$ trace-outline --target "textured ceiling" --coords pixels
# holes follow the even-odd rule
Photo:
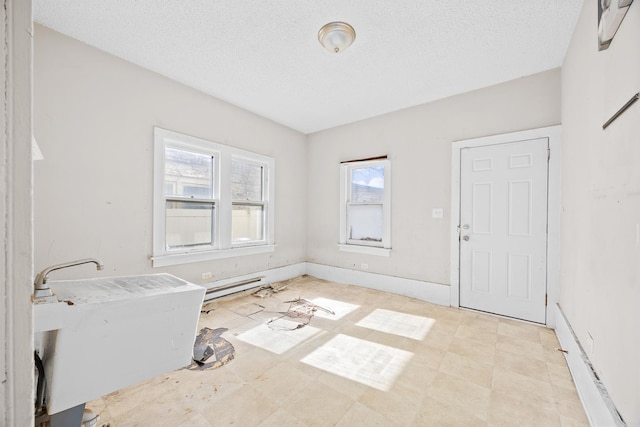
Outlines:
[[[584,0],[387,0],[190,0],[33,0],[33,11],[36,22],[233,104],[305,133],[310,133],[495,84],[561,66],[582,4]],[[329,53],[318,44],[317,33],[323,24],[337,20],[349,22],[358,33],[353,46],[338,54]]]

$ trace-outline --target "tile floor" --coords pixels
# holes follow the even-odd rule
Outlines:
[[[553,331],[525,323],[469,311],[435,305],[409,298],[363,288],[338,284],[304,276],[289,281],[287,289],[267,298],[258,298],[247,293],[217,300],[208,306],[214,310],[201,316],[200,327],[229,328],[222,336],[235,346],[235,358],[220,368],[201,371],[183,369],[163,375],[88,403],[87,407],[100,414],[99,425],[110,423],[111,427],[146,426],[398,426],[588,426],[588,422]],[[295,331],[273,330],[264,325],[274,313],[261,312],[247,317],[253,302],[269,308],[288,306],[282,302],[300,297],[313,301],[321,307],[332,309],[336,315],[317,312],[308,325]]]

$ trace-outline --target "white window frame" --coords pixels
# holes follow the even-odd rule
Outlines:
[[[275,251],[274,226],[274,184],[275,162],[273,158],[222,144],[167,130],[154,126],[154,191],[153,214],[153,253],[151,257],[153,267],[157,267],[271,252]],[[202,154],[212,155],[215,159],[214,170],[215,219],[214,224],[214,241],[211,246],[201,247],[167,249],[165,238],[166,198],[164,194],[165,147],[169,147]],[[264,166],[264,239],[257,241],[251,241],[233,244],[231,236],[232,225],[231,174],[232,158],[236,158]]]
[[[391,251],[391,162],[387,159],[379,159],[375,160],[368,160],[348,162],[340,164],[340,233],[338,246],[340,251],[382,256],[389,256]],[[348,205],[350,204],[351,180],[352,170],[366,167],[384,166],[383,218],[383,223],[382,242],[367,242],[359,240],[350,240],[348,237]]]

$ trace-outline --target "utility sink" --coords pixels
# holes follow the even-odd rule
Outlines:
[[[164,373],[187,366],[191,363],[193,348],[201,306],[206,289],[168,274],[145,275],[48,282],[59,302],[34,304],[34,326],[37,346],[44,364],[47,383],[46,399],[47,412],[51,415]]]

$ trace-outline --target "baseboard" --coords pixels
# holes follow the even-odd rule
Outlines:
[[[557,303],[555,309],[556,333],[562,349],[566,351],[565,357],[573,378],[576,387],[591,426],[626,426],[617,411],[606,389],[602,383],[595,375],[591,364],[560,307]]]
[[[306,273],[312,276],[322,279],[344,284],[350,284],[401,295],[440,305],[450,306],[450,286],[411,279],[397,277],[360,271],[306,262]]]
[[[275,268],[213,282],[209,282],[205,284],[208,290],[213,290],[217,288],[226,288],[218,291],[208,291],[204,300],[208,300],[251,289],[286,280],[306,274],[306,266],[304,262],[287,266]],[[227,287],[236,283],[248,282],[251,282],[231,288]]]

